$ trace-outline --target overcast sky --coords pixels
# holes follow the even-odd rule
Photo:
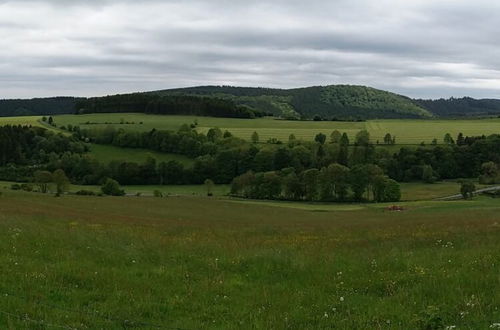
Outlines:
[[[500,97],[500,1],[380,0],[277,0],[271,1],[241,0],[74,0],[0,1],[0,98],[70,95],[87,96],[201,85],[223,85],[279,87],[283,88],[335,84],[360,84],[388,90],[414,97],[431,98],[469,95],[475,97]]]

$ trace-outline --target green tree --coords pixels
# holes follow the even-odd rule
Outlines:
[[[315,137],[315,141],[322,145],[325,143],[326,139],[326,135],[325,135],[322,133],[318,133]]]
[[[207,196],[213,196],[213,194],[214,182],[210,179],[206,179],[204,182],[205,187],[207,192]]]
[[[340,142],[342,135],[338,130],[335,130],[331,133],[330,138],[331,143],[340,143]]]
[[[295,172],[292,172],[284,177],[283,180],[283,190],[285,198],[291,200],[297,200],[301,199],[304,193],[302,184]]]
[[[474,182],[473,182],[469,180],[463,180],[461,183],[460,192],[462,195],[464,199],[469,199],[473,197],[473,194],[476,189],[475,186]]]
[[[304,186],[305,198],[308,200],[313,201],[311,200],[316,200],[318,193],[318,188],[319,188],[318,184],[319,170],[315,168],[314,168],[306,170],[302,174],[302,181]]]
[[[390,133],[387,133],[384,137],[384,144],[388,145],[392,144],[392,137]]]
[[[320,198],[323,200],[330,200],[335,199],[340,200],[344,200],[347,194],[348,188],[348,182],[349,168],[346,167],[339,164],[331,164],[327,167],[323,167],[320,172],[319,177],[319,184]]]
[[[499,174],[499,169],[496,163],[489,161],[491,162],[486,162],[481,165],[481,174],[479,177],[479,182],[483,184],[490,184],[497,183],[498,180],[500,175]]]
[[[363,165],[354,165],[350,171],[349,179],[350,187],[354,194],[354,198],[357,202],[363,200],[363,196],[368,187],[370,183],[370,174],[367,166]]]
[[[331,173],[333,179],[334,191],[334,197],[339,200],[344,200],[347,196],[349,185],[349,176],[350,170],[348,167],[335,163],[328,166],[328,168]]]
[[[346,133],[343,133],[341,138],[340,141],[340,147],[338,156],[338,160],[339,164],[347,166],[348,165],[349,157],[349,139]]]
[[[454,141],[450,134],[451,133],[446,133],[443,140],[445,144],[454,144]]]
[[[69,180],[65,173],[62,169],[58,169],[53,172],[52,177],[52,181],[54,182],[56,189],[56,196],[59,196],[64,193],[67,189],[69,185]]]
[[[216,128],[210,128],[207,133],[207,139],[212,142],[216,142],[218,140],[222,138],[223,134],[221,130],[219,128],[215,127]]]
[[[107,178],[104,183],[101,187],[101,190],[103,194],[113,196],[121,196],[125,195],[125,191],[121,189],[120,185],[119,184],[116,180],[109,178]]]
[[[367,130],[361,130],[356,134],[355,141],[355,145],[360,146],[367,146],[370,142],[370,135]]]
[[[255,144],[259,142],[259,136],[257,132],[255,130],[252,134],[251,138],[252,144],[253,142]]]
[[[434,183],[437,179],[437,178],[434,173],[432,166],[428,165],[423,165],[422,168],[422,180],[426,183]]]
[[[49,171],[41,171],[39,170],[34,172],[34,182],[36,186],[38,186],[40,192],[43,193],[47,193],[48,191],[49,186],[52,181],[53,180],[52,175]]]

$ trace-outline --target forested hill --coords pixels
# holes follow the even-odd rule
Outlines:
[[[432,112],[437,116],[446,117],[477,116],[480,115],[500,115],[500,100],[496,99],[475,99],[468,97],[464,97],[462,98],[439,99],[435,100],[415,100],[416,103]]]
[[[75,105],[78,99],[73,97],[54,97],[52,98],[17,99],[0,100],[0,116],[18,116],[41,115],[70,114],[75,112]]]
[[[170,95],[174,94],[181,95],[199,95],[217,97],[231,100],[237,104],[244,105],[277,115],[293,118],[313,118],[317,116],[327,120],[336,119],[362,119],[385,118],[423,118],[432,117],[432,113],[415,103],[407,97],[385,91],[363,86],[339,85],[320,86],[291,89],[254,88],[223,86],[206,86],[156,91],[151,93],[161,95]]]
[[[0,116],[45,115],[75,113],[110,112],[139,112],[163,114],[186,114],[224,117],[253,118],[268,114],[290,119],[356,120],[394,118],[466,117],[475,116],[500,115],[500,99],[474,99],[469,97],[431,100],[415,99],[370,87],[349,85],[331,85],[289,89],[281,89],[223,86],[204,86],[163,90],[141,93],[135,93],[89,98],[58,97],[23,100],[0,100]]]

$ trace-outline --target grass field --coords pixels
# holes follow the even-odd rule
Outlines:
[[[205,196],[207,192],[205,185],[127,185],[121,187],[130,195],[135,195],[139,193],[143,196],[152,196],[155,190],[161,191],[163,195],[172,195],[195,196]],[[71,184],[68,189],[68,193],[75,193],[81,190],[89,190],[97,193],[100,192],[100,186],[90,185],[75,185]],[[223,196],[228,194],[230,190],[230,186],[221,184],[222,185],[214,185],[212,192],[214,196]],[[8,190],[16,182],[0,181],[0,189]]]
[[[359,130],[366,129],[370,132],[373,141],[378,140],[382,142],[385,134],[390,133],[396,136],[397,143],[404,144],[418,144],[422,142],[429,143],[435,138],[441,143],[445,134],[449,133],[455,138],[460,131],[466,136],[500,133],[500,119],[448,120],[373,120],[365,122],[324,122],[302,121],[287,121],[270,118],[261,118],[252,120],[246,119],[218,118],[186,116],[170,116],[135,114],[91,114],[79,116],[69,115],[57,116],[55,120],[58,125],[79,125],[83,127],[105,127],[105,122],[116,123],[117,127],[148,132],[151,128],[176,130],[183,124],[189,124],[197,120],[199,132],[205,132],[212,127],[217,127],[228,130],[238,137],[249,139],[254,131],[258,132],[262,143],[271,138],[275,138],[286,141],[292,132],[298,139],[312,140],[316,134],[321,132],[328,135],[335,129],[348,134],[352,140]],[[118,124],[121,120],[136,124]],[[102,124],[85,125],[86,122],[100,123]]]
[[[30,193],[3,191],[0,205],[0,327],[13,329],[92,328],[118,329],[129,328],[233,329],[237,328],[350,329],[444,329],[447,325],[460,329],[486,329],[500,321],[500,200],[481,197],[473,201],[409,203],[406,212],[386,212],[383,205],[318,212],[314,210],[236,202],[224,199],[193,197],[154,198],[65,196],[61,198]]]
[[[123,113],[119,114],[60,115],[54,116],[57,126],[78,125],[84,128],[102,128],[108,125],[104,122],[129,130],[148,131],[154,128],[159,129],[176,130],[183,124],[190,124],[197,120],[198,130],[205,133],[209,128],[218,127],[224,130],[228,130],[238,137],[249,139],[254,131],[258,131],[261,142],[265,142],[270,138],[276,138],[286,142],[292,132],[298,139],[312,140],[316,134],[321,132],[328,135],[335,129],[347,133],[352,140],[359,130],[365,129],[369,131],[373,142],[382,141],[385,134],[389,133],[396,136],[397,144],[418,144],[422,142],[429,144],[435,137],[440,144],[445,134],[449,133],[455,138],[461,131],[465,136],[500,134],[500,119],[440,120],[372,120],[364,122],[332,122],[290,121],[278,120],[273,118],[243,119],[185,116],[169,116],[138,114]],[[42,125],[37,121],[41,117],[0,117],[0,124],[23,124]],[[122,120],[131,124],[119,124]],[[95,123],[90,125],[86,122]]]

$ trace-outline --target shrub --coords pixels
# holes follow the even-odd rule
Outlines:
[[[123,196],[125,195],[125,191],[121,189],[119,183],[115,180],[109,178],[108,177],[102,186],[101,185],[101,190],[103,194],[113,196]]]
[[[21,185],[17,184],[12,184],[10,188],[12,190],[21,190]]]
[[[88,190],[80,190],[76,192],[76,195],[89,196],[95,196],[96,194],[95,192]]]

